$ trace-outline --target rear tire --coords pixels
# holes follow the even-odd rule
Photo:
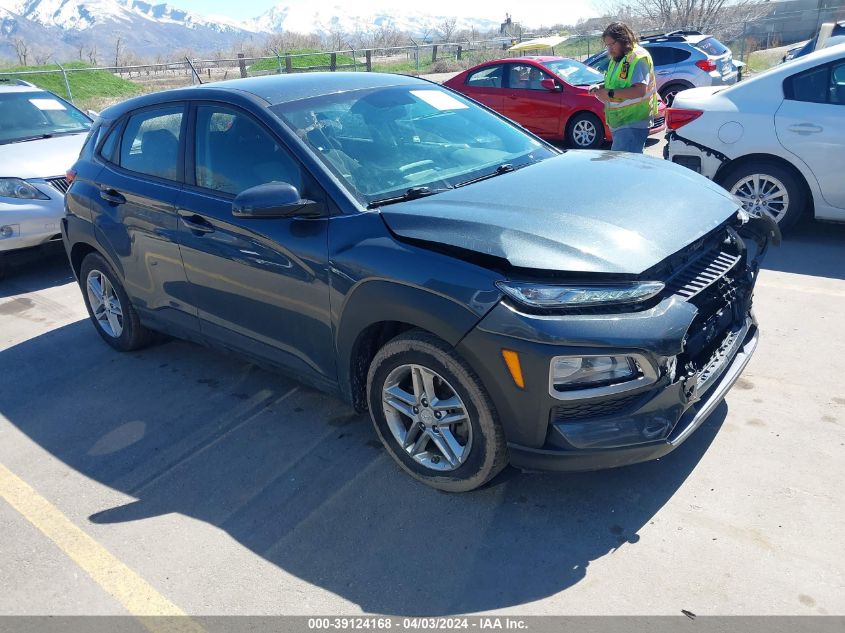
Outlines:
[[[807,207],[807,196],[805,187],[790,170],[775,162],[762,160],[741,164],[728,170],[719,180],[723,187],[741,199],[745,209],[753,213],[764,210],[773,215],[783,233],[795,225],[804,214]]]
[[[672,106],[674,99],[679,92],[688,89],[688,86],[676,83],[665,86],[659,91],[660,96],[665,102],[667,107]]]
[[[595,149],[601,146],[604,141],[604,127],[598,116],[588,112],[582,112],[571,118],[567,125],[565,136],[565,140],[569,146],[578,149]]]
[[[431,334],[418,330],[412,330],[391,340],[377,353],[370,366],[367,381],[367,398],[373,424],[382,443],[399,466],[414,478],[434,488],[450,492],[466,492],[483,485],[502,470],[508,462],[508,452],[504,434],[494,406],[480,380],[466,362],[462,359],[444,342]]]
[[[140,349],[150,344],[155,338],[155,333],[141,325],[139,317],[114,270],[103,257],[96,253],[91,253],[83,260],[80,271],[80,285],[87,310],[96,330],[103,340],[116,350],[125,352]]]

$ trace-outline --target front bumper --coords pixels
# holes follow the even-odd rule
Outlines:
[[[660,441],[624,447],[592,450],[568,450],[546,447],[537,449],[509,443],[511,463],[519,468],[555,471],[584,471],[611,468],[657,459],[666,455],[678,447],[704,422],[723,400],[750,360],[758,344],[758,331],[755,324],[746,328],[740,347],[732,358],[726,362],[720,375],[714,379],[700,399],[690,404],[674,425],[668,437]],[[670,387],[667,391],[675,391]]]
[[[28,200],[5,198],[0,199],[0,253],[4,253],[34,247],[59,238],[61,232],[60,223],[64,215],[64,196],[44,182],[29,181],[50,199],[46,200]]]

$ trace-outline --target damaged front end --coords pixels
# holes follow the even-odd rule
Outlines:
[[[526,437],[510,444],[512,461],[521,467],[560,470],[590,470],[655,459],[669,452],[686,439],[718,406],[752,357],[758,341],[757,325],[752,313],[753,292],[763,258],[770,244],[780,244],[780,231],[770,215],[751,215],[741,210],[721,226],[644,273],[639,278],[665,280],[665,289],[650,308],[636,312],[566,316],[532,315],[512,305],[507,314],[495,310],[479,327],[489,333],[507,334],[548,344],[553,358],[526,364],[526,374],[545,372],[548,377],[555,358],[581,356],[633,356],[654,380],[640,388],[632,379],[629,390],[583,392],[585,397],[562,397],[550,388],[548,399],[534,409],[535,397],[520,393],[504,402],[498,397],[497,406],[515,414],[531,410],[543,423],[543,435],[535,442]],[[530,350],[536,355],[540,347]]]

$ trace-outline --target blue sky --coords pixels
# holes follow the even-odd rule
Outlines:
[[[437,15],[456,15],[481,17],[501,22],[508,12],[512,18],[529,26],[558,23],[574,23],[580,18],[598,15],[591,0],[569,0],[517,2],[510,0],[465,0],[458,2],[451,0],[427,0],[426,2],[410,5],[415,9]],[[241,20],[256,17],[277,4],[301,4],[329,6],[342,5],[349,9],[348,0],[283,0],[277,3],[270,0],[239,0],[235,2],[228,0],[168,0],[171,5],[202,15],[219,15]],[[383,0],[369,2],[365,1],[355,3],[363,15],[374,7],[395,7],[397,13],[410,8],[406,2]]]

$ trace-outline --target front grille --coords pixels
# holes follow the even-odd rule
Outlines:
[[[605,399],[590,403],[581,402],[556,406],[551,409],[551,423],[559,423],[618,415],[630,409],[643,397],[643,393],[609,399]]]
[[[654,119],[654,123],[652,127],[659,127],[665,124],[665,117],[657,117]]]
[[[728,252],[720,248],[715,248],[703,254],[672,277],[667,283],[667,291],[685,300],[689,300],[707,289],[732,270],[741,259],[741,255]]]
[[[46,179],[47,183],[64,195],[68,191],[70,184],[65,177],[61,177],[53,178]]]

